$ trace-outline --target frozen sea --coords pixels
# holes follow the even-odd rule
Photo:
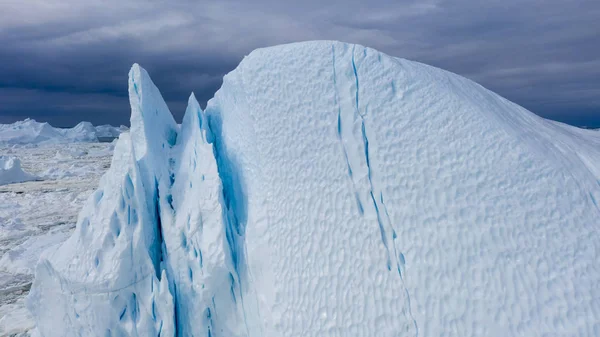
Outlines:
[[[0,155],[20,158],[23,170],[39,177],[44,180],[12,184],[0,186],[0,336],[29,336],[29,331],[35,324],[25,306],[25,298],[31,285],[35,265],[41,253],[56,246],[66,240],[75,227],[77,216],[84,202],[95,189],[102,174],[108,169],[114,146],[112,143],[70,143],[64,144],[30,145],[0,145]]]

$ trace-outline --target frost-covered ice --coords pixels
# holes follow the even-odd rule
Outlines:
[[[600,197],[600,137],[597,133],[547,121],[460,76],[415,62],[394,58],[361,46],[326,41],[294,44],[256,50],[224,78],[223,85],[203,112],[192,95],[181,127],[177,125],[147,73],[135,64],[130,73],[131,131],[118,140],[111,167],[80,213],[74,236],[40,260],[28,302],[41,336],[195,336],[587,336],[600,335],[599,205]]]
[[[27,294],[32,281],[35,264],[44,250],[58,247],[72,232],[79,212],[84,202],[97,186],[99,178],[109,166],[113,146],[109,143],[71,143],[58,145],[46,144],[37,146],[25,145],[0,145],[0,156],[17,156],[21,158],[24,170],[44,179],[43,181],[32,181],[0,186],[0,336],[28,336],[28,331],[35,326],[33,319],[25,307],[24,296]],[[51,169],[62,174],[50,176],[44,172]],[[61,152],[61,157],[57,158],[56,153]]]
[[[0,185],[4,185],[29,181],[36,180],[39,178],[29,173],[23,171],[21,167],[21,163],[19,159],[15,157],[5,156],[0,156]]]
[[[100,139],[109,139],[116,138],[122,131],[127,131],[126,127],[122,126],[118,128],[108,125],[104,125],[95,127],[89,122],[81,122],[73,128],[56,128],[47,123],[41,123],[31,119],[16,122],[11,124],[0,124],[0,144],[26,144],[31,145],[36,144],[86,142],[96,142]]]

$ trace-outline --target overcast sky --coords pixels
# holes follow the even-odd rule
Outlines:
[[[220,86],[223,75],[233,69],[243,57],[255,48],[302,40],[331,39],[362,44],[392,55],[427,63],[465,76],[542,116],[578,125],[600,126],[600,0],[484,0],[422,0],[418,1],[398,0],[307,0],[299,1],[253,0],[198,1],[118,0],[89,1],[83,0],[1,0],[0,5],[0,124],[30,117],[59,126],[73,125],[84,119],[95,123],[128,124],[127,74],[132,63],[137,62],[147,69],[177,118],[182,116],[190,92],[194,91],[203,106]]]

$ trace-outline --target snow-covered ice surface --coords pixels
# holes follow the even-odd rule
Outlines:
[[[600,134],[547,121],[460,76],[415,62],[394,58],[362,46],[323,41],[294,44],[255,50],[224,78],[223,85],[203,112],[192,95],[181,127],[177,125],[147,73],[135,64],[130,73],[131,133],[118,140],[111,168],[80,213],[73,237],[41,258],[27,303],[43,336],[269,336],[600,336],[600,243],[598,229],[600,214]]]
[[[44,250],[54,248],[68,238],[74,228],[77,216],[84,202],[97,186],[101,175],[108,169],[114,145],[109,143],[73,143],[59,145],[47,144],[38,146],[26,145],[0,145],[0,155],[21,157],[23,169],[38,176],[43,181],[33,181],[0,186],[0,336],[27,335],[29,330],[35,326],[33,319],[25,307],[24,298],[28,291],[32,281],[35,264]]]
[[[21,163],[19,159],[14,157],[4,156],[0,156],[0,186],[15,183],[19,183],[38,179],[37,177],[29,173],[23,171],[21,167]]]
[[[126,127],[122,126],[118,128],[110,125],[103,125],[95,127],[89,122],[81,122],[73,128],[56,128],[47,123],[41,123],[31,119],[28,119],[10,124],[0,124],[0,144],[19,144],[24,145],[47,144],[83,142],[97,142],[99,139],[104,140],[117,138],[122,131],[128,131]]]

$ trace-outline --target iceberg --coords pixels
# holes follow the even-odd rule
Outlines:
[[[93,142],[97,141],[96,132],[96,128],[89,122],[80,122],[74,127],[70,129],[57,129],[65,138],[70,140],[73,142]]]
[[[18,158],[7,156],[0,156],[0,186],[9,184],[25,182],[35,180],[40,179],[34,175],[33,175],[22,170],[20,161]]]
[[[129,73],[129,95],[132,113],[130,133],[120,134],[111,167],[80,214],[74,236],[39,260],[28,302],[40,336],[442,336],[540,336],[551,335],[587,336],[600,334],[599,222],[600,218],[600,137],[598,133],[548,121],[460,76],[419,63],[392,57],[363,46],[320,40],[254,50],[225,79],[203,112],[192,93],[182,124],[178,125],[146,71],[136,64]]]
[[[120,133],[125,132],[129,130],[127,127],[122,125],[118,127],[115,127],[111,125],[106,124],[104,125],[100,125],[95,127],[95,131],[96,135],[99,139],[103,138],[108,139],[114,139],[119,137]]]
[[[126,127],[122,126],[118,128],[110,125],[93,126],[90,122],[81,122],[72,128],[56,128],[47,123],[41,123],[31,119],[28,119],[10,124],[0,124],[0,145],[4,144],[8,145],[23,144],[55,144],[81,142],[86,142],[111,141],[121,133],[127,131]]]

